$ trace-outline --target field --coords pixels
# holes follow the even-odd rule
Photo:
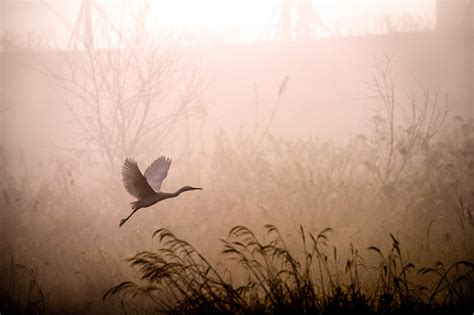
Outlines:
[[[472,109],[472,46],[471,1],[422,1],[412,6],[432,5],[424,16],[405,15],[411,4],[394,1],[334,2],[334,29],[323,28],[324,14],[317,5],[333,1],[264,1],[272,15],[254,42],[238,41],[248,25],[248,14],[257,7],[252,1],[241,7],[241,24],[224,28],[225,16],[216,11],[218,1],[179,1],[174,17],[158,6],[164,1],[7,1],[1,5],[8,22],[0,38],[0,314],[474,314],[474,119]],[[162,154],[174,160],[161,190],[171,193],[184,186],[202,187],[140,210],[119,228],[121,220],[129,215],[132,199],[122,184],[122,167],[126,158],[134,158],[142,171]],[[197,12],[217,12],[214,37],[193,25],[150,30],[149,24],[157,21],[152,6],[172,23],[176,20],[211,22],[211,17]],[[50,30],[51,40],[28,33],[20,34],[26,21],[36,31],[42,23],[64,33],[64,44]],[[236,1],[227,14],[236,15],[241,1]],[[354,21],[355,8],[364,9],[368,11]],[[18,34],[7,29],[10,24],[18,27]]]
[[[187,193],[141,211],[122,227],[118,227],[119,220],[128,215],[130,198],[121,184],[120,169],[109,169],[99,158],[82,154],[68,154],[42,162],[32,162],[26,157],[13,160],[2,154],[1,173],[1,219],[2,233],[0,271],[0,313],[56,314],[143,314],[165,312],[180,314],[336,314],[344,313],[385,314],[471,314],[474,306],[474,122],[443,113],[440,107],[422,106],[409,125],[391,123],[389,103],[382,103],[389,111],[381,111],[370,122],[372,132],[355,136],[344,146],[310,137],[296,141],[273,137],[263,125],[232,135],[223,132],[217,135],[213,152],[175,159],[163,189],[169,191],[186,184],[204,187],[203,191]],[[154,157],[139,162],[142,170]]]

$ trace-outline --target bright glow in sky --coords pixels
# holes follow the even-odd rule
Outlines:
[[[272,15],[276,9],[279,1],[265,0],[242,0],[236,1],[214,0],[203,0],[199,1],[185,0],[177,0],[175,1],[159,1],[153,5],[150,18],[147,21],[147,27],[157,30],[164,29],[177,29],[190,34],[195,34],[215,36],[221,36],[230,35],[236,38],[250,38],[258,36],[260,32],[264,31],[266,24],[270,22]]]
[[[190,35],[207,35],[213,37],[231,38],[235,40],[249,40],[273,38],[278,31],[281,20],[283,3],[291,3],[291,15],[294,24],[298,15],[298,6],[302,3],[309,3],[313,11],[313,20],[320,23],[313,23],[313,32],[317,36],[348,35],[352,32],[359,33],[380,33],[384,31],[382,25],[386,24],[389,16],[393,25],[402,26],[416,21],[410,17],[415,17],[421,28],[433,28],[435,18],[435,0],[368,0],[360,1],[338,0],[227,0],[159,0],[153,2],[146,25],[148,30],[167,30],[171,29],[181,31]]]
[[[185,42],[190,41],[248,41],[281,39],[282,29],[282,15],[284,4],[291,3],[290,8],[292,39],[294,36],[299,14],[297,8],[306,3],[306,11],[313,12],[309,17],[312,21],[310,32],[312,37],[345,36],[384,33],[392,31],[412,31],[432,29],[435,23],[435,0],[256,0],[89,0],[93,3],[91,13],[94,36],[100,43],[100,24],[105,22],[103,16],[107,16],[107,23],[123,26],[122,30],[135,31],[138,21],[144,21],[143,28],[151,34],[172,33]],[[43,34],[59,45],[66,45],[71,37],[71,32],[76,28],[82,0],[0,0],[1,17],[0,32],[9,32],[13,34]]]

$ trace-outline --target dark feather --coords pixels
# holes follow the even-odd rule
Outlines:
[[[138,167],[137,162],[132,159],[126,159],[122,171],[123,182],[126,189],[130,194],[138,199],[142,199],[155,193],[152,188],[149,184],[146,179],[142,174]]]

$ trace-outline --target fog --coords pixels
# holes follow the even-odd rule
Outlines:
[[[0,314],[105,314],[138,313],[247,314],[360,312],[363,305],[367,314],[399,312],[404,309],[426,312],[471,312],[474,298],[474,160],[473,1],[400,0],[334,1],[39,1],[6,0],[0,3]],[[185,185],[204,189],[186,191],[138,210],[122,227],[118,226],[149,183],[155,191],[173,193]],[[172,159],[169,169],[164,159],[133,180],[124,163],[127,158],[135,160],[142,173],[162,155]]]

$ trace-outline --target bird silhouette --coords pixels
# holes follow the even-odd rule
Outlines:
[[[143,176],[135,160],[128,158],[126,159],[122,169],[123,184],[128,192],[133,196],[137,198],[137,201],[131,203],[132,212],[128,217],[120,221],[120,227],[139,209],[151,206],[162,200],[176,197],[182,193],[182,192],[194,190],[201,190],[203,189],[189,186],[185,186],[172,193],[164,192],[160,191],[162,182],[166,177],[171,164],[172,159],[162,156],[155,160],[145,171]]]

